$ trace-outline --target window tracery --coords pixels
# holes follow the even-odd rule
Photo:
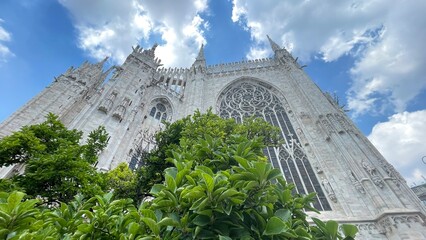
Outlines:
[[[232,85],[223,91],[219,98],[218,105],[218,112],[221,117],[226,118],[233,118],[238,122],[242,122],[244,118],[251,116],[261,117],[273,125],[280,128],[282,136],[287,141],[279,147],[269,147],[264,149],[264,153],[269,159],[275,168],[279,168],[287,181],[295,184],[297,193],[302,194],[306,194],[312,192],[317,192],[316,200],[313,204],[316,209],[323,210],[331,210],[331,209],[320,183],[308,159],[286,112],[283,104],[274,92],[273,87],[267,84],[251,80],[247,80]]]
[[[170,120],[169,117],[171,117],[171,107],[169,103],[166,100],[162,99],[158,99],[153,102],[152,107],[149,113],[150,116],[157,120],[161,121],[165,121]]]

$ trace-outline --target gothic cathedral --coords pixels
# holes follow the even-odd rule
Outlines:
[[[162,128],[162,120],[173,121],[191,114],[197,109],[204,111],[210,108],[223,118],[233,118],[240,122],[244,117],[255,115],[280,128],[282,135],[287,141],[279,147],[270,147],[263,150],[275,168],[280,169],[288,182],[293,182],[299,194],[318,193],[314,207],[320,210],[321,214],[307,213],[311,216],[355,224],[359,227],[358,239],[426,239],[426,209],[401,176],[383,157],[328,94],[324,94],[306,74],[293,57],[285,50],[269,39],[274,54],[273,58],[261,59],[207,66],[202,46],[195,61],[190,68],[161,68],[160,60],[155,57],[155,44],[150,50],[136,47],[121,66],[114,66],[104,72],[103,67],[106,60],[93,64],[86,62],[76,69],[72,67],[56,78],[48,87],[0,124],[0,138],[5,136],[25,125],[41,122],[49,111],[57,114],[67,127],[81,130],[86,134],[100,125],[104,125],[110,136],[108,147],[101,154],[96,168],[107,172],[125,160],[131,168],[138,168],[137,152],[151,149],[152,143],[147,136]],[[0,169],[0,177],[7,177],[20,170],[20,165]],[[104,83],[107,76],[112,74],[111,78]]]

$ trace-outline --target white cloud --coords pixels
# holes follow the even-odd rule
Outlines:
[[[5,44],[5,42],[10,42],[11,40],[11,34],[5,30],[1,25],[0,27],[0,62],[4,62],[7,61],[7,58],[15,55],[10,51],[10,50]],[[0,18],[0,24],[4,22],[4,20]]]
[[[207,0],[201,0],[193,1],[189,0],[181,1],[177,4],[166,0],[151,1],[133,0],[126,1],[106,0],[59,0],[59,2],[69,10],[73,17],[76,29],[78,30],[79,46],[91,56],[97,59],[101,59],[109,55],[115,63],[121,63],[130,52],[131,47],[139,43],[143,46],[150,48],[153,43],[152,37],[159,37],[165,42],[156,49],[156,54],[165,66],[188,66],[193,62],[201,44],[205,42],[202,31],[209,25],[199,15],[207,9]]]
[[[361,104],[379,96],[382,97],[381,101],[374,105],[374,109],[390,107],[395,109],[398,112],[404,111],[407,104],[423,90],[426,88],[426,70],[424,67],[426,64],[426,56],[422,50],[423,46],[426,41],[426,32],[420,30],[426,25],[426,18],[422,10],[426,8],[426,2],[420,1],[398,2],[393,3],[394,8],[390,10],[384,23],[385,29],[383,36],[378,43],[369,47],[351,70],[354,82],[349,92],[349,106],[357,113],[363,113],[366,111],[353,104],[357,102]]]
[[[368,137],[371,141],[389,162],[395,166],[407,180],[410,185],[414,182],[419,183],[424,181],[422,176],[426,177],[426,166],[422,161],[422,156],[426,156],[426,110],[420,110],[422,111],[408,112],[404,112],[396,114],[390,117],[387,122],[378,123],[373,128],[372,132]]]
[[[256,59],[267,58],[270,54],[270,50],[265,48],[257,47],[253,46],[255,47],[251,47],[249,52],[246,57],[249,59]]]
[[[390,4],[385,0],[334,1],[330,0],[316,1],[281,1],[267,0],[261,1],[233,0],[232,20],[241,24],[250,31],[254,44],[247,56],[256,56],[261,49],[270,53],[266,43],[266,34],[270,35],[273,39],[290,50],[296,56],[303,61],[308,61],[314,56],[319,56],[325,61],[335,61],[344,55],[349,54],[355,57],[356,63],[351,70],[352,80],[351,86],[348,92],[348,105],[354,115],[362,114],[373,111],[378,112],[391,109],[400,112],[404,110],[407,104],[426,87],[426,56],[422,50],[426,41],[426,32],[421,30],[426,24],[426,17],[423,12],[426,7],[426,2],[422,0],[400,1],[395,1]]]

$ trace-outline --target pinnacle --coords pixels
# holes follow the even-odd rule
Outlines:
[[[270,38],[268,34],[267,37],[271,46],[271,47],[274,52],[278,50],[281,50],[281,47]]]
[[[198,56],[197,55],[196,60],[200,60],[203,61],[205,60],[204,53],[204,44],[202,44],[199,51]]]

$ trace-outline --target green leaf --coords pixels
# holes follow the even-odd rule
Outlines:
[[[175,192],[176,190],[176,184],[175,180],[171,175],[167,174],[165,176],[166,183],[168,188],[171,192]]]
[[[211,193],[213,191],[214,187],[214,181],[213,176],[212,178],[209,174],[203,173],[202,175],[205,183],[206,185],[207,191]]]
[[[208,225],[210,222],[211,221],[209,217],[205,215],[197,215],[192,222],[196,225],[199,226],[203,227],[204,226]]]
[[[239,156],[236,156],[235,154],[234,158],[242,167],[246,169],[250,168],[250,167],[247,160]]]
[[[10,211],[16,207],[21,201],[25,195],[25,193],[16,191],[13,191],[9,196],[7,200],[8,204],[8,207]]]
[[[356,226],[349,224],[342,224],[341,227],[342,231],[345,236],[346,237],[350,237],[355,238],[356,235],[358,231],[358,228]]]
[[[273,169],[272,169],[269,173],[267,177],[267,180],[270,181],[280,176],[282,176],[282,174],[280,170],[275,168]]]
[[[89,233],[93,231],[93,226],[92,224],[88,224],[84,223],[86,224],[82,224],[77,227],[77,229],[83,233]]]
[[[189,175],[187,175],[185,176],[188,181],[193,185],[196,185],[196,183],[194,179]]]
[[[128,232],[131,234],[136,235],[138,232],[140,227],[139,224],[138,224],[135,222],[131,222],[128,227]]]
[[[198,165],[200,166],[196,166],[195,169],[208,174],[208,175],[212,176],[214,175],[212,169],[208,167],[203,165]]]
[[[280,209],[275,212],[275,216],[279,217],[280,219],[284,221],[284,222],[289,220],[290,218],[291,220],[291,215],[292,215],[291,211],[288,209]]]
[[[218,199],[219,202],[224,200],[225,199],[226,199],[235,195],[238,195],[239,193],[238,191],[232,188],[231,188],[229,189],[228,189],[222,193]]]
[[[265,231],[264,231],[263,235],[277,235],[283,232],[287,229],[285,223],[279,218],[274,216],[270,218],[266,225]]]
[[[152,187],[152,188],[150,192],[150,193],[154,195],[158,194],[161,190],[165,188],[165,186],[161,184],[154,184]]]
[[[155,211],[153,211],[149,209],[140,209],[139,211],[141,212],[143,216],[154,220],[154,222],[157,218],[154,212]]]
[[[164,218],[160,221],[158,222],[158,226],[171,226],[175,227],[179,226],[179,222],[169,217],[165,217],[167,218]]]
[[[325,227],[327,231],[330,235],[333,238],[331,239],[335,239],[337,235],[338,231],[338,223],[336,221],[330,220],[328,222],[327,220]]]
[[[219,240],[231,240],[233,239],[227,236],[225,236],[219,235]]]
[[[155,235],[159,235],[160,231],[160,230],[157,224],[154,220],[150,218],[142,217],[141,219],[149,228]]]

